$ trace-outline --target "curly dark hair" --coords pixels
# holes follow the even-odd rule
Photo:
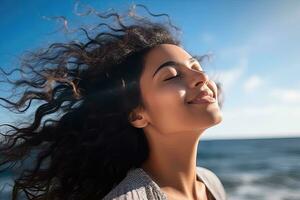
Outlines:
[[[149,149],[143,129],[133,127],[130,123],[132,110],[143,105],[139,84],[139,79],[143,71],[145,54],[155,46],[161,44],[168,44],[181,45],[172,30],[180,30],[170,23],[155,23],[146,18],[138,17],[130,11],[126,16],[129,24],[125,24],[121,15],[114,11],[105,14],[92,11],[102,21],[112,18],[116,21],[110,25],[101,21],[97,26],[98,32],[93,35],[91,30],[81,27],[77,30],[85,34],[85,42],[74,41],[55,43],[44,49],[28,53],[22,59],[21,66],[8,73],[0,68],[7,82],[13,85],[13,90],[22,88],[21,93],[13,95],[9,98],[1,97],[3,107],[20,115],[33,106],[33,100],[40,103],[33,113],[35,117],[27,123],[25,119],[18,124],[2,124],[1,127],[6,127],[5,132],[1,131],[3,139],[0,144],[0,166],[3,171],[14,168],[17,163],[22,163],[25,159],[30,158],[30,166],[22,170],[18,177],[14,181],[12,196],[13,200],[25,195],[27,199],[43,200],[50,199],[56,200],[101,199],[124,178],[130,169],[140,167],[148,157]],[[6,78],[16,71],[22,72],[22,78],[15,81]],[[145,9],[153,16],[169,15],[164,14],[156,15]]]

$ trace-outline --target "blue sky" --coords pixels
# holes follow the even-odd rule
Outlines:
[[[209,128],[202,137],[207,139],[224,138],[248,138],[271,137],[287,137],[300,136],[300,81],[299,77],[300,71],[300,0],[262,0],[240,1],[236,0],[186,1],[102,1],[98,0],[92,1],[82,1],[81,4],[88,4],[103,12],[113,7],[116,11],[124,11],[133,3],[141,3],[145,5],[154,13],[168,13],[173,23],[182,29],[181,39],[184,47],[193,54],[212,54],[212,59],[204,65],[214,80],[218,80],[223,84],[225,99],[223,110],[223,122],[215,127]],[[58,16],[64,16],[70,19],[70,24],[81,24],[80,19],[73,14],[73,6],[75,1],[69,1],[47,0],[41,1],[1,0],[0,5],[0,66],[8,69],[16,63],[16,59],[22,52],[40,47],[44,47],[52,42],[68,38],[52,33],[60,26],[57,22],[45,19],[45,17]],[[1,122],[6,122],[13,117],[1,110]],[[140,13],[145,12],[140,8]]]

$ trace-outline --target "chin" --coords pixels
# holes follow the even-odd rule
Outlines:
[[[222,122],[223,120],[223,115],[221,111],[218,116],[216,118],[216,124],[218,124]]]
[[[216,125],[222,122],[223,118],[222,112],[218,112],[213,114],[212,114],[209,120],[209,127],[215,126]]]

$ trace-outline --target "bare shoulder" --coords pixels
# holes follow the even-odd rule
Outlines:
[[[197,166],[197,173],[203,181],[207,187],[216,199],[217,200],[225,200],[227,199],[225,190],[223,185],[221,181],[217,175],[209,169],[203,167]]]

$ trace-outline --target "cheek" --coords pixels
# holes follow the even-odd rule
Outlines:
[[[154,91],[148,96],[149,108],[150,114],[152,119],[152,123],[160,129],[165,131],[178,130],[179,126],[183,126],[181,125],[186,123],[183,121],[186,120],[188,115],[188,108],[186,103],[185,105],[186,91],[184,88],[177,85],[173,85],[171,86],[167,86],[159,88]]]
[[[157,89],[155,90],[157,91],[153,92],[153,97],[155,104],[157,104],[160,108],[161,109],[165,110],[166,109],[172,109],[173,107],[177,107],[184,104],[185,97],[186,95],[186,89],[178,84],[171,84],[173,85],[163,86]]]
[[[146,97],[147,103],[148,101],[149,108],[153,114],[156,113],[164,112],[173,110],[174,107],[178,107],[179,104],[184,104],[185,92],[184,88],[179,86],[180,85],[171,84],[173,85],[164,85],[158,86],[150,90],[149,89]]]

